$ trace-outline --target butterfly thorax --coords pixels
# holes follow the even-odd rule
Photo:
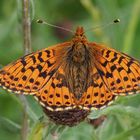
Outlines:
[[[84,34],[84,32],[83,27],[78,27],[74,36],[72,40],[72,56],[73,62],[78,63],[83,63],[85,59],[87,54],[86,55],[87,45],[87,40]]]
[[[89,56],[89,52],[86,39],[84,36],[83,28],[77,28],[77,30],[75,34],[75,36],[72,41],[72,45],[69,50],[68,52],[67,63],[66,72],[68,84],[72,93],[73,93],[78,100],[82,97],[82,95],[86,89],[87,85],[87,81],[89,80],[89,64],[90,60]]]

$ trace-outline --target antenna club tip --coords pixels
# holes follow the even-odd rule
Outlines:
[[[121,22],[120,21],[120,19],[116,19],[112,22],[117,23]]]
[[[43,20],[39,19],[35,21],[38,23],[43,23]]]

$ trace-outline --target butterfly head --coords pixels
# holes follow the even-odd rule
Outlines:
[[[75,34],[75,36],[83,36],[84,32],[84,31],[83,27],[79,27],[81,26],[77,27]]]
[[[80,43],[86,43],[87,41],[86,37],[84,33],[85,33],[84,30],[84,28],[80,26],[78,27],[77,27],[73,40],[73,41],[75,44]]]

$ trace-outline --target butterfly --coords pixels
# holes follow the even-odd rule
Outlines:
[[[39,102],[44,109],[45,112],[55,123],[60,124],[72,126],[84,120],[92,109],[97,109],[102,108],[108,105],[114,101],[119,95],[125,95],[134,94],[140,92],[140,62],[129,56],[125,54],[112,49],[100,44],[93,42],[89,42],[86,37],[83,27],[78,27],[71,41],[66,42],[55,45],[38,51],[27,55],[10,64],[6,66],[0,70],[0,86],[8,91],[20,94],[31,95],[35,97]]]

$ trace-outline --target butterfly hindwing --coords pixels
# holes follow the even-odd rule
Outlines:
[[[56,73],[50,78],[49,82],[48,82],[36,93],[36,97],[37,97],[39,101],[42,105],[43,106],[49,110],[62,111],[60,110],[66,109],[70,109],[74,108],[75,105],[74,94],[70,92],[65,75],[65,73],[62,67],[59,67]]]
[[[91,76],[91,80],[88,87],[87,88],[86,92],[83,95],[80,101],[79,100],[79,104],[82,105],[80,106],[86,109],[97,109],[102,108],[108,105],[109,103],[110,105],[115,98],[116,100],[116,95],[115,95],[109,90],[107,86],[104,82],[97,69],[96,68],[95,66],[93,70],[93,75]]]

